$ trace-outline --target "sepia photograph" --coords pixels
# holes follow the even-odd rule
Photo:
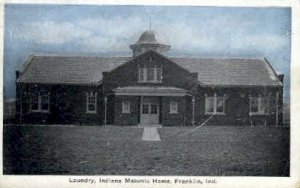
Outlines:
[[[202,184],[202,179],[195,179],[191,177],[209,176],[236,177],[290,177],[290,120],[292,13],[291,7],[188,6],[136,5],[117,5],[39,4],[4,3],[3,51],[3,175],[68,175],[68,182],[103,183],[145,183]],[[184,176],[184,178],[171,180],[163,179],[169,176]],[[82,175],[97,176],[102,178],[90,179]],[[162,178],[149,180],[141,177],[161,177]],[[123,181],[113,176],[127,176]],[[204,180],[204,182],[214,184],[216,180]]]

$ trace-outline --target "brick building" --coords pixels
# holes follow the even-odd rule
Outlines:
[[[103,125],[107,124],[120,125],[138,125],[159,124],[163,126],[180,126],[197,125],[205,121],[208,125],[261,125],[280,126],[282,121],[283,87],[283,76],[276,73],[267,59],[238,58],[189,58],[169,57],[167,53],[171,46],[157,42],[153,30],[143,32],[136,44],[129,45],[133,53],[132,57],[102,57],[39,55],[30,56],[20,69],[16,73],[17,90],[16,95],[17,120],[22,123],[76,123],[84,125]]]

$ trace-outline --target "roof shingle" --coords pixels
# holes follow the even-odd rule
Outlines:
[[[270,86],[278,86],[282,85],[282,84],[275,73],[273,69],[266,59],[250,59],[252,58],[245,59],[239,58],[234,59],[230,58],[226,59],[220,58],[205,58],[207,59],[199,58],[170,58],[170,59],[191,72],[197,72],[199,81],[202,85],[211,86]]]
[[[95,57],[73,56],[34,56],[21,75],[17,81],[25,83],[36,83],[59,84],[97,84],[102,80],[102,72],[109,71],[127,62],[131,58],[127,57]]]
[[[132,57],[98,57],[76,56],[34,56],[22,71],[23,71],[17,82],[24,83],[67,84],[87,84],[96,85],[100,83],[102,79],[102,72],[110,71],[123,64],[129,61]],[[189,71],[198,73],[198,79],[201,85],[208,86],[281,86],[282,84],[271,66],[266,59],[240,59],[195,58],[180,58],[170,57],[169,59]]]

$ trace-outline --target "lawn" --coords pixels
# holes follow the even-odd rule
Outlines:
[[[80,175],[166,175],[227,176],[237,175],[254,176],[289,176],[289,128],[238,127],[228,126],[224,127],[216,126],[202,127],[193,131],[193,127],[167,127],[159,129],[162,142],[146,142],[141,140],[143,129],[134,127],[106,126],[108,127],[86,126],[4,126],[4,145],[3,149],[4,165],[3,174],[35,174]]]

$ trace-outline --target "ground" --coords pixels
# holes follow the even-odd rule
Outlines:
[[[279,128],[216,126],[202,127],[198,129],[191,127],[165,127],[158,130],[162,141],[141,141],[143,128],[131,127],[109,126],[105,127],[97,126],[31,126],[27,125],[19,126],[4,126],[4,174],[26,174],[103,175],[174,175],[217,176],[221,175],[228,176],[239,175],[252,176],[289,176],[289,128]]]

